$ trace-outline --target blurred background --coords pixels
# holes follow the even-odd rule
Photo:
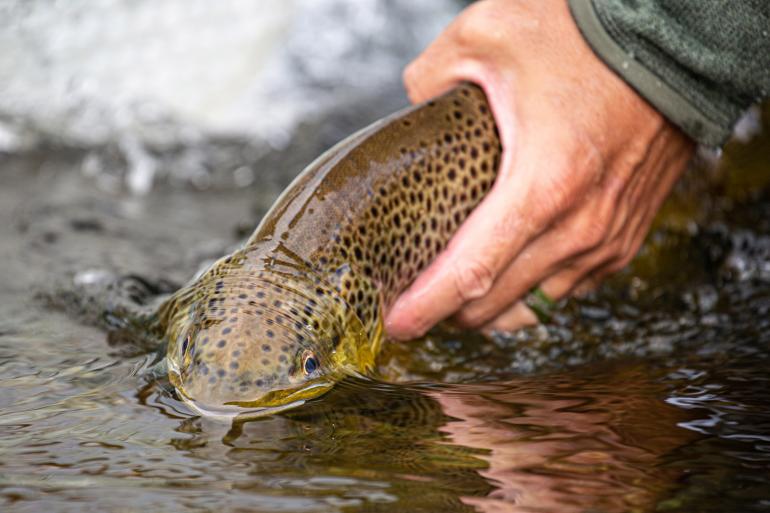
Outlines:
[[[458,10],[459,2],[448,0],[291,0],[270,2],[182,0],[103,0],[95,1],[2,0],[0,10],[0,152],[17,153],[53,147],[75,150],[83,155],[81,171],[106,188],[147,194],[157,182],[172,181],[203,188],[216,184],[248,185],[265,172],[258,163],[268,154],[286,149],[302,131],[302,160],[350,130],[407,103],[400,82],[401,68],[443,28]]]

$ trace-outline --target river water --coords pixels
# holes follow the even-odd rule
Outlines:
[[[186,111],[170,100],[170,109],[197,128],[192,136],[170,121],[173,137],[158,140],[157,119],[95,125],[92,138],[69,118],[71,107],[27,112],[0,104],[0,509],[10,511],[264,511],[264,512],[449,511],[770,511],[770,107],[745,122],[741,133],[720,156],[703,155],[675,190],[635,263],[587,298],[566,302],[551,323],[492,340],[442,327],[418,342],[387,345],[372,380],[344,382],[322,398],[289,413],[232,425],[195,416],[173,394],[163,380],[148,379],[145,372],[155,357],[150,350],[99,329],[91,291],[118,278],[154,291],[170,290],[245,238],[284,185],[324,146],[405,102],[396,81],[321,107],[293,99],[293,118],[277,118],[254,132],[241,130],[235,110]],[[409,1],[390,14],[386,9],[372,19],[328,1],[330,17],[347,16],[374,30],[403,15],[398,9],[426,9],[429,3]],[[383,65],[398,69],[443,22],[421,32],[403,48],[371,46]],[[295,11],[276,9],[274,26],[306,26],[307,4],[293,3]],[[292,84],[328,91],[328,79],[307,68]],[[35,23],[52,23],[33,1],[22,26],[33,35]],[[318,39],[338,49],[338,59],[352,58],[332,35]],[[246,3],[222,2],[234,10],[228,16],[247,15]],[[448,2],[440,11],[445,21],[459,7]],[[277,90],[266,78],[260,92]],[[310,11],[311,21],[328,11]]]

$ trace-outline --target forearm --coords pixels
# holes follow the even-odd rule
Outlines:
[[[744,0],[729,2],[718,2],[714,0],[569,0],[572,15],[590,46],[611,67],[662,113],[696,141],[711,146],[722,145],[729,136],[736,121],[749,106],[770,94],[770,3],[766,0]]]

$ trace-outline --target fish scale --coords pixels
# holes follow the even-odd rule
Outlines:
[[[196,280],[181,289],[160,307],[158,326],[166,339],[170,378],[181,396],[200,411],[220,413],[290,406],[320,395],[347,374],[365,374],[373,365],[383,337],[383,315],[398,296],[445,247],[454,232],[492,186],[502,152],[495,124],[482,89],[466,83],[438,98],[404,110],[379,121],[342,141],[306,168],[283,193],[242,248],[216,262]]]

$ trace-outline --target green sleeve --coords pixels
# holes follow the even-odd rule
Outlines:
[[[770,95],[770,0],[569,0],[570,10],[581,32],[594,51],[648,101],[692,138],[705,145],[718,146],[726,142],[736,121],[747,108]]]

